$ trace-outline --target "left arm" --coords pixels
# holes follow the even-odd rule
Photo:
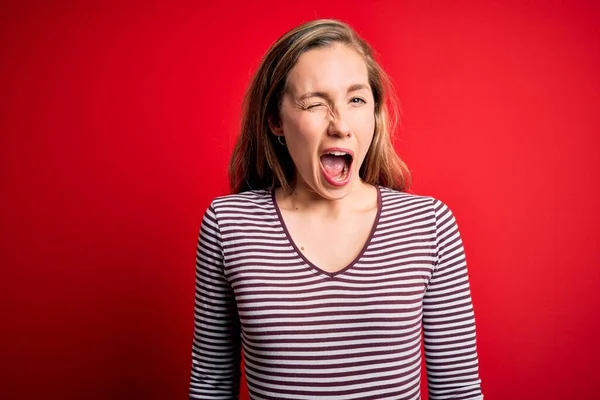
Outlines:
[[[479,374],[474,313],[471,298],[466,261],[461,237],[452,211],[441,201],[434,199],[433,205],[436,219],[437,255],[436,266],[426,290],[423,302],[423,324],[429,396],[430,400],[474,400],[483,399]]]

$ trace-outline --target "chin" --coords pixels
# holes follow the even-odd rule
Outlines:
[[[355,179],[351,179],[343,185],[332,185],[324,179],[319,179],[316,184],[311,188],[318,196],[328,200],[338,200],[342,199],[351,194],[356,186]]]
[[[302,174],[297,174],[298,177],[296,187],[300,187],[316,197],[328,200],[339,200],[344,198],[353,192],[359,183],[358,177],[354,175],[354,171],[350,170],[345,178],[339,180],[333,179],[325,174],[321,166],[319,164],[310,174],[310,179],[303,178]]]

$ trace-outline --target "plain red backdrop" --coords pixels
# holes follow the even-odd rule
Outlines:
[[[599,222],[598,201],[600,177],[600,8],[597,2],[489,1],[428,2],[362,1],[298,2],[275,1],[190,3],[163,1],[122,3],[2,2],[0,16],[1,309],[0,399],[178,399],[187,397],[191,351],[195,246],[201,216],[212,197],[227,193],[226,164],[235,138],[242,94],[263,53],[276,38],[295,25],[313,18],[334,17],[348,21],[376,48],[397,89],[403,112],[397,148],[414,173],[413,192],[439,197],[455,211],[466,249],[475,307],[483,388],[487,399],[580,399],[597,393],[599,346]]]

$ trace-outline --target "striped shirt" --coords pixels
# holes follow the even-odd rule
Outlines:
[[[358,257],[342,271],[328,273],[309,262],[297,248],[285,227],[272,190],[258,190],[215,198],[204,214],[199,234],[196,262],[195,322],[189,399],[237,399],[239,394],[241,350],[244,355],[244,365],[250,399],[284,400],[345,399],[403,400],[420,399],[421,347],[423,337],[430,399],[482,399],[477,356],[475,323],[463,246],[455,219],[450,209],[440,200],[379,187],[376,220],[368,240]]]

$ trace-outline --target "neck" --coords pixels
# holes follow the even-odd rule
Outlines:
[[[365,183],[361,180],[357,180],[352,183],[353,187],[349,194],[339,199],[328,199],[322,197],[305,184],[303,182],[297,181],[292,184],[292,192],[289,194],[282,194],[281,199],[287,209],[301,211],[307,211],[330,218],[338,218],[346,213],[373,208],[372,193],[374,189],[371,185]]]

